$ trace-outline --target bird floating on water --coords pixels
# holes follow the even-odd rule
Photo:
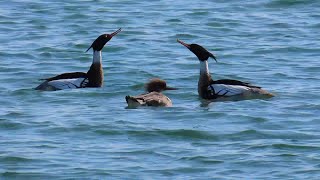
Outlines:
[[[252,85],[249,83],[236,80],[229,79],[213,80],[210,74],[208,66],[208,61],[209,57],[213,58],[217,63],[216,57],[211,53],[201,46],[197,44],[188,44],[178,39],[177,41],[187,48],[197,56],[200,62],[200,76],[198,82],[198,93],[201,98],[209,100],[224,98],[231,98],[237,100],[247,99],[264,98],[269,98],[275,96],[258,86]]]
[[[82,88],[97,87],[101,87],[103,84],[103,77],[102,60],[102,56],[101,51],[107,42],[110,40],[121,31],[121,28],[116,31],[110,34],[103,34],[98,37],[87,50],[86,53],[91,47],[93,50],[93,60],[90,68],[87,73],[83,72],[77,72],[65,73],[49,78],[43,79],[46,80],[34,89],[38,90],[51,91],[66,89]]]
[[[161,79],[155,78],[149,81],[145,86],[145,88],[148,93],[143,94],[135,96],[129,96],[129,95],[125,97],[128,107],[148,106],[155,106],[160,107],[158,106],[168,107],[172,106],[172,102],[171,101],[168,97],[161,93],[162,91],[167,90],[176,90],[176,88],[168,87],[165,81]]]

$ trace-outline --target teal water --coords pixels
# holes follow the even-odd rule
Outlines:
[[[319,131],[320,97],[320,2],[316,0],[206,1],[131,1],[93,1],[87,0],[63,2],[58,1],[13,0],[0,3],[0,169],[0,179],[192,179],[317,179],[320,175],[320,135]],[[197,87],[199,64],[195,56],[177,42],[177,38],[189,43],[199,43],[215,54],[219,62],[210,61],[209,66],[214,79],[229,78],[247,81],[263,87],[277,96],[268,100],[252,100],[233,102],[220,102],[205,104],[197,97]],[[53,92],[39,92],[32,89],[40,83],[39,79],[65,72],[88,71],[93,54],[84,52],[100,34],[112,32],[121,27],[123,31],[113,38],[103,50],[103,62],[105,74],[104,88],[68,90]],[[180,88],[176,91],[165,92],[173,101],[173,108],[149,108],[127,109],[124,96],[143,93],[143,84],[153,76],[166,79],[169,85]]]

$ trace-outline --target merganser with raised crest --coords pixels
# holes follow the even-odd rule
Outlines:
[[[143,94],[135,96],[126,96],[125,98],[128,105],[128,107],[148,106],[155,106],[160,107],[158,106],[168,107],[172,106],[172,102],[171,101],[168,97],[161,93],[162,91],[167,90],[176,90],[176,88],[168,87],[165,81],[158,78],[154,78],[149,81],[145,86],[145,88],[148,93]]]
[[[103,34],[98,37],[87,50],[86,53],[91,47],[93,50],[93,61],[91,66],[87,73],[83,72],[77,72],[65,73],[49,78],[43,79],[46,80],[34,89],[38,90],[51,91],[66,89],[82,88],[97,87],[101,87],[103,84],[103,77],[102,60],[102,56],[101,51],[107,42],[113,37],[121,31],[121,28],[116,31],[110,34]]]
[[[181,43],[182,45],[186,47],[197,56],[200,62],[200,75],[198,83],[198,93],[201,98],[210,100],[214,99],[227,98],[225,97],[231,98],[236,100],[262,98],[269,98],[274,96],[274,95],[264,90],[257,86],[252,85],[249,83],[236,80],[227,79],[223,79],[214,81],[211,76],[209,70],[208,65],[208,61],[209,57],[213,58],[217,63],[216,57],[211,53],[201,46],[197,44],[187,44],[182,41],[177,39],[177,42]]]

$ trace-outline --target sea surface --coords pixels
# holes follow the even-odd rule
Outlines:
[[[229,0],[199,0],[195,1],[159,0],[93,0],[69,1],[11,0],[0,1],[0,179],[146,179],[319,179],[320,173],[320,1],[316,0]],[[250,100],[206,103],[198,97],[197,84],[199,73],[199,63],[194,54],[177,42],[177,38],[189,43],[198,43],[214,53],[218,61],[209,60],[209,68],[214,79],[230,78],[249,82],[273,93],[276,97],[266,100]],[[42,79],[66,72],[87,71],[92,61],[92,51],[84,52],[99,35],[112,32],[122,27],[122,32],[110,40],[103,50],[104,84],[102,88],[79,89],[50,92],[37,91],[32,88],[40,84]],[[167,84],[180,90],[164,92],[173,102],[173,108],[127,108],[124,96],[144,93],[144,83],[155,76],[167,80]]]

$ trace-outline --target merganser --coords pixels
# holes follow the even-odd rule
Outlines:
[[[35,88],[36,90],[51,91],[66,89],[80,88],[99,87],[103,86],[103,79],[102,58],[101,51],[106,43],[110,40],[117,34],[121,31],[121,28],[116,31],[110,34],[103,34],[98,37],[87,50],[86,53],[91,47],[93,50],[93,61],[87,73],[83,72],[78,72],[64,73],[50,78],[42,79],[46,81]]]
[[[162,91],[167,90],[176,90],[176,88],[168,87],[165,81],[161,79],[157,78],[154,78],[149,81],[145,86],[145,88],[148,93],[143,94],[135,96],[129,96],[129,95],[125,97],[128,107],[148,106],[159,106],[168,107],[172,106],[172,102],[171,101],[168,97],[161,93]]]
[[[182,45],[186,47],[197,56],[200,62],[200,75],[198,83],[198,93],[201,98],[209,100],[224,98],[228,97],[236,100],[248,99],[263,98],[269,98],[274,96],[274,95],[262,89],[258,86],[252,85],[249,83],[236,80],[227,79],[223,79],[214,81],[211,77],[208,66],[208,61],[209,57],[213,58],[217,63],[216,57],[211,53],[201,46],[197,44],[187,44],[177,38],[177,42],[181,43]]]

